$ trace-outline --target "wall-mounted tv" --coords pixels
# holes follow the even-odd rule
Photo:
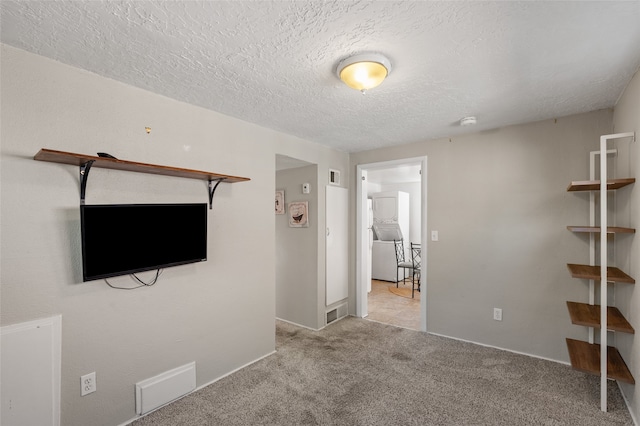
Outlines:
[[[82,243],[83,281],[88,281],[202,261],[207,259],[207,204],[134,204],[80,205]]]

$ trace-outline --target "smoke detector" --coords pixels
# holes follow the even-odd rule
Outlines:
[[[475,125],[477,122],[477,120],[475,116],[468,116],[470,117],[465,117],[460,120],[460,125],[462,126]]]

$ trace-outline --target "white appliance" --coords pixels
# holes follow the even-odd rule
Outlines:
[[[409,241],[410,235],[410,211],[409,209],[410,197],[408,193],[400,191],[388,191],[371,194],[373,206],[374,224],[384,224],[397,223],[400,227],[404,241]],[[376,239],[385,240],[378,235]]]
[[[402,234],[398,223],[376,224],[374,222],[373,228],[379,239],[373,241],[372,260],[372,275],[373,279],[396,282],[398,277],[396,272],[397,266],[394,241],[402,240]]]
[[[378,280],[396,282],[397,278],[396,266],[395,247],[393,241],[388,241],[374,240],[372,252],[372,278]]]
[[[372,279],[396,282],[397,278],[397,266],[394,241],[402,239],[408,244],[410,219],[409,218],[409,194],[401,191],[386,191],[372,194],[373,214],[373,226],[375,233],[372,250]]]
[[[372,226],[375,234],[378,240],[383,241],[398,241],[403,240],[403,236],[402,231],[398,223],[374,223]]]

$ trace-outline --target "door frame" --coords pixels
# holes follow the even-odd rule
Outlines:
[[[356,316],[363,318],[368,315],[368,310],[366,274],[367,263],[365,250],[368,250],[367,217],[367,207],[366,202],[367,194],[363,187],[366,179],[367,170],[387,168],[408,164],[420,164],[421,168],[421,239],[422,255],[420,287],[421,291],[420,320],[420,331],[427,331],[427,302],[428,284],[426,263],[428,258],[427,253],[427,156],[423,156],[356,165],[356,296],[355,300],[356,308]]]

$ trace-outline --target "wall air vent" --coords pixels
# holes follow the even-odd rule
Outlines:
[[[340,180],[340,171],[338,170],[333,169],[329,169],[329,183],[333,185],[340,185],[341,181]]]

